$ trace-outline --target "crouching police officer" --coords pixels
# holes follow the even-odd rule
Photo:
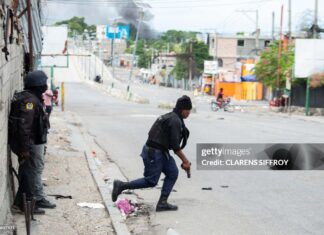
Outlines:
[[[156,207],[156,211],[173,211],[179,208],[175,205],[169,204],[167,200],[178,177],[178,169],[174,158],[170,155],[169,150],[173,150],[174,152],[182,161],[181,167],[186,171],[189,178],[191,164],[182,151],[186,144],[189,136],[189,130],[187,129],[183,120],[189,116],[192,108],[192,104],[190,98],[187,96],[182,96],[177,101],[176,106],[173,111],[159,117],[150,129],[148,139],[142,150],[141,156],[144,163],[144,178],[140,178],[129,182],[123,182],[119,180],[115,180],[113,184],[112,201],[116,201],[118,196],[126,189],[137,189],[153,187],[157,185],[162,171],[166,176],[164,180],[161,192],[161,195]]]
[[[19,170],[18,174],[19,182],[19,187],[14,202],[14,206],[21,210],[23,209],[23,193],[25,193],[27,200],[36,199],[34,213],[39,214],[43,214],[46,212],[38,208],[53,208],[57,206],[45,199],[41,177],[44,167],[44,145],[47,141],[47,134],[49,127],[48,117],[44,109],[42,95],[47,89],[47,75],[42,71],[35,71],[30,73],[25,77],[24,84],[24,91],[15,94],[14,99],[11,105],[11,110],[9,118],[9,143],[12,151],[18,155],[19,165]]]

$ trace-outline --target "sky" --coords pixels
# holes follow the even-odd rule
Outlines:
[[[284,15],[283,22],[284,32],[288,29],[288,0],[149,0],[143,1],[152,7],[148,9],[154,17],[149,23],[156,30],[161,32],[172,29],[191,31],[212,32],[216,32],[226,34],[231,34],[243,31],[249,33],[255,31],[256,25],[256,9],[259,13],[259,26],[262,34],[270,35],[272,28],[272,12],[275,12],[275,30],[279,33],[280,25],[280,20],[281,6],[284,5]],[[57,21],[70,18],[74,16],[81,16],[85,17],[88,24],[110,24],[114,18],[118,17],[116,6],[120,7],[124,6],[125,1],[132,1],[130,0],[43,0],[44,11],[44,15],[47,25]],[[294,32],[301,22],[302,14],[308,9],[314,12],[315,4],[315,0],[291,0],[292,4],[292,28]],[[324,0],[318,0],[319,8],[318,16],[321,24],[324,23]],[[133,11],[132,7],[126,10]]]

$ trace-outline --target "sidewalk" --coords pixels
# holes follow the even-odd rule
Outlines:
[[[66,196],[72,196],[72,199],[56,199],[50,195],[48,198],[57,205],[56,209],[47,209],[45,215],[34,215],[37,221],[33,221],[31,227],[31,234],[66,234],[70,235],[77,234],[115,234],[112,226],[110,217],[105,209],[82,208],[76,204],[85,202],[92,203],[99,203],[103,205],[103,201],[89,170],[87,161],[83,151],[83,142],[79,134],[74,132],[73,128],[80,125],[71,121],[70,114],[60,112],[58,108],[54,110],[51,119],[51,129],[48,137],[47,152],[45,156],[45,170],[43,176],[44,189],[47,194],[56,194]],[[18,234],[26,234],[24,216],[19,214],[14,214],[14,219],[18,227]]]

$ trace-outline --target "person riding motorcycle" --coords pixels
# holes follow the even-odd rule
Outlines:
[[[220,88],[220,90],[218,94],[217,93],[216,101],[219,105],[219,107],[223,107],[222,106],[225,101],[224,97],[223,88]]]

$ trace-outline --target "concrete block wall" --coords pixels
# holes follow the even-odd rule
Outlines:
[[[0,51],[0,225],[8,224],[10,221],[10,207],[12,203],[12,196],[13,198],[10,182],[8,163],[9,155],[8,157],[7,134],[7,129],[10,101],[13,95],[15,90],[22,90],[23,81],[22,77],[23,71],[23,60],[24,54],[22,45],[17,45],[15,39],[13,44],[8,45],[8,49],[10,54],[7,62],[5,58],[4,53]],[[0,27],[0,46],[1,50],[4,46],[3,33],[2,27]],[[16,156],[13,155],[12,158],[14,162],[15,167],[17,164]],[[3,20],[3,18],[0,18],[0,23],[2,26]]]

